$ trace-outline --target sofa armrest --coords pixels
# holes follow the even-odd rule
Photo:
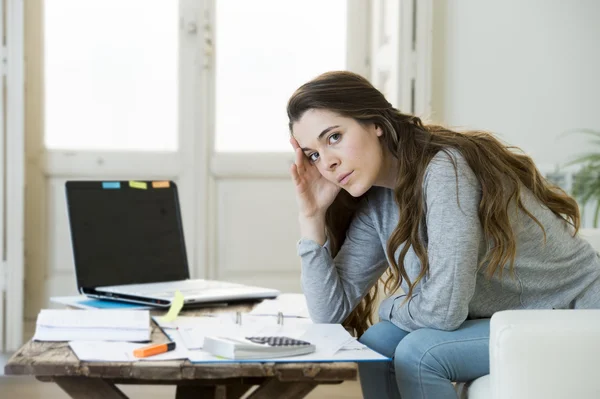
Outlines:
[[[600,310],[509,310],[495,313],[491,320],[490,343],[490,379],[492,398],[532,399],[585,398],[600,398]]]

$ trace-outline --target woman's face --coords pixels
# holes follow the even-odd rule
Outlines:
[[[315,165],[323,177],[342,188],[355,197],[362,195],[374,185],[383,185],[380,176],[384,162],[384,154],[379,138],[382,134],[381,128],[374,125],[362,125],[352,118],[342,117],[332,111],[312,109],[305,112],[301,118],[292,127],[292,133],[311,163]]]

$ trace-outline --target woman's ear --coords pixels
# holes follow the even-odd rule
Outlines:
[[[374,127],[377,137],[381,137],[383,135],[383,131],[381,127],[379,125],[375,124],[374,123]]]

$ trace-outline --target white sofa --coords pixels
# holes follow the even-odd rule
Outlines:
[[[589,399],[600,399],[600,310],[511,310],[495,313],[491,320],[490,343],[490,374],[480,378],[467,385],[466,389],[459,390],[459,397],[473,399],[562,399],[566,398]],[[600,249],[600,230],[583,230],[582,234],[596,249]]]
[[[479,378],[468,386],[468,399],[560,399],[569,398],[585,399],[600,398],[600,310],[512,310],[495,313],[491,320],[490,343],[490,375]]]

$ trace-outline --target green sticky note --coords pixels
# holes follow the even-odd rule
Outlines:
[[[162,321],[166,322],[170,322],[174,320],[178,315],[182,308],[184,303],[184,297],[179,290],[176,290],[172,303],[168,312],[164,317],[163,315]]]
[[[131,181],[130,180],[129,185],[131,188],[142,189],[147,189],[147,183],[145,182],[135,181]]]

